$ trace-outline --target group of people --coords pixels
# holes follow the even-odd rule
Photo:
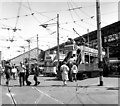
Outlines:
[[[77,75],[78,69],[76,64],[71,62],[68,64],[66,63],[68,62],[63,62],[63,65],[61,65],[60,69],[63,82],[64,86],[68,85],[67,84],[68,79],[69,81],[69,75],[71,77],[71,81],[75,81],[73,80],[77,81]]]
[[[26,85],[29,86],[31,85],[31,83],[28,79],[30,74],[29,68],[29,64],[25,63],[27,64],[25,64],[21,62],[20,61],[20,65],[16,67],[15,64],[12,66],[11,66],[9,61],[7,61],[5,65],[4,74],[5,72],[6,78],[6,85],[9,85],[9,82],[11,78],[11,74],[12,75],[14,80],[16,80],[16,76],[20,77],[19,78],[19,83],[20,87],[25,85],[25,81],[26,83]],[[66,87],[67,83],[67,80],[68,82],[69,78],[71,78],[71,81],[75,81],[73,80],[77,81],[77,75],[76,77],[78,70],[77,65],[73,62],[69,62],[69,65],[67,62],[63,62],[63,63],[60,67],[61,74],[63,83]],[[38,81],[39,72],[39,68],[37,64],[35,64],[33,71],[34,71],[34,75],[33,79],[35,82],[34,86],[35,85],[36,86],[41,83]],[[70,75],[71,77],[69,77]]]
[[[15,64],[12,66],[11,66],[9,61],[7,61],[5,65],[4,74],[5,72],[6,78],[6,85],[9,85],[9,82],[11,78],[11,74],[13,77],[13,79],[16,79],[17,74],[19,78],[19,83],[20,87],[25,85],[25,81],[26,83],[26,85],[29,86],[31,85],[31,83],[28,79],[30,74],[29,67],[29,65],[27,63],[25,64],[21,62],[20,61],[20,65],[16,67]],[[39,73],[38,66],[39,65],[35,64],[34,71],[34,75],[33,80],[34,78],[35,84],[34,85],[36,86],[41,83],[39,82],[37,76],[38,78]]]

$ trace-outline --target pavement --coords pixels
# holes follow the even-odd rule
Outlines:
[[[13,104],[17,105],[22,104],[65,104],[63,105],[78,104],[86,105],[89,104],[118,104],[118,102],[120,103],[118,95],[119,95],[120,91],[120,87],[118,81],[119,83],[120,78],[108,77],[103,77],[103,86],[98,86],[99,84],[99,77],[95,78],[91,78],[82,80],[78,80],[77,82],[72,82],[68,81],[67,86],[63,86],[63,82],[58,80],[54,77],[49,77],[39,76],[38,78],[41,83],[36,87],[37,86],[33,86],[34,84],[33,78],[32,74],[29,78],[29,79],[32,83],[33,84],[30,86],[25,86],[21,87],[19,86],[18,77],[17,80],[12,80],[10,81],[10,85],[8,88],[5,84],[5,79],[1,77],[2,83],[0,86],[0,95],[2,95],[0,99],[1,100],[1,104]]]

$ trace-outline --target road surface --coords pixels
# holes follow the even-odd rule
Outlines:
[[[26,86],[20,87],[18,82],[18,78],[17,80],[12,80],[11,78],[10,85],[8,88],[5,84],[5,80],[4,78],[0,79],[2,80],[2,85],[1,83],[0,90],[1,90],[0,94],[2,98],[2,104],[14,104],[11,106],[16,106],[20,104],[36,104],[34,105],[41,104],[61,104],[65,105],[74,104],[83,104],[81,105],[90,104],[118,104],[118,93],[119,89],[118,82],[118,78],[113,78],[107,77],[109,78],[103,78],[104,84],[103,86],[98,86],[99,82],[99,78],[92,78],[83,80],[79,80],[76,82],[68,82],[67,86],[63,86],[63,82],[62,81],[58,81],[55,77],[49,77],[39,76],[40,85],[36,86],[34,86],[33,76],[31,75],[29,78],[29,79],[32,83],[32,85],[30,86]]]

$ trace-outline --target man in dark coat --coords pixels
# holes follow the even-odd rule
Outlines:
[[[20,88],[23,84],[24,87],[25,75],[25,70],[26,72],[25,65],[21,62],[20,61],[20,66],[18,68],[18,72],[19,78]]]
[[[7,79],[6,84],[8,87],[9,83],[11,75],[11,70],[12,68],[8,60],[5,65],[5,69],[6,81]]]
[[[34,86],[36,86],[41,83],[38,81],[39,72],[39,68],[37,64],[35,64],[35,66],[33,70],[34,70],[34,79],[35,83]]]
[[[28,78],[30,74],[29,69],[29,65],[30,64],[26,63],[26,72],[25,76],[26,80],[25,78],[27,86],[31,85],[31,83],[28,79]]]

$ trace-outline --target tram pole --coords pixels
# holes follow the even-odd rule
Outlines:
[[[101,21],[100,17],[101,19],[100,14],[100,0],[96,0],[96,8],[97,22],[97,33],[98,47],[98,67],[100,71],[100,77],[99,75],[100,81],[100,82],[99,86],[103,86],[103,77],[102,79],[103,75],[103,71],[102,67],[103,69],[102,64],[103,59],[102,56],[102,45],[101,32]]]
[[[59,63],[59,14],[57,14],[57,56],[58,60],[57,67],[58,69]]]
[[[89,50],[88,48],[89,52],[89,65],[90,63],[90,48],[89,37],[89,29],[87,29],[88,37],[88,46]]]
[[[26,40],[28,43],[28,50],[29,48],[28,53],[28,60],[29,70],[30,72],[30,40]]]
[[[37,33],[37,64],[39,60],[38,55],[39,57],[39,42],[38,44],[39,40],[38,35]]]

